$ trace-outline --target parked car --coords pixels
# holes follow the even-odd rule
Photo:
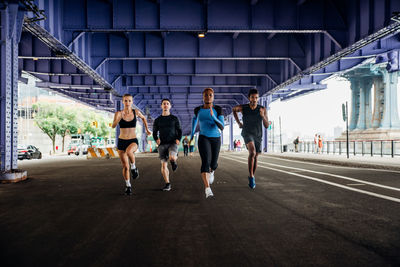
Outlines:
[[[23,159],[40,159],[42,158],[42,154],[39,150],[39,149],[32,145],[24,146],[26,145],[20,145],[22,146],[18,146],[18,159],[22,160]]]
[[[68,155],[73,154],[79,155],[79,151],[76,145],[70,145],[67,151],[67,153]]]

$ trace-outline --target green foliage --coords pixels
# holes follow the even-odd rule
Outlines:
[[[61,125],[60,121],[59,121],[57,113],[59,113],[62,111],[58,107],[45,103],[37,103],[32,106],[32,109],[36,112],[34,120],[37,126],[52,140],[53,148],[53,152],[55,152],[55,141],[57,133],[60,131]]]
[[[53,141],[53,151],[55,151],[55,140],[57,134],[61,136],[63,140],[63,152],[64,150],[64,140],[65,136],[78,133],[78,129],[80,129],[82,134],[89,134],[92,136],[102,137],[106,139],[110,136],[115,137],[115,132],[109,127],[109,123],[113,120],[111,118],[107,118],[102,114],[97,113],[97,112],[82,108],[77,109],[75,108],[64,108],[64,106],[57,105],[46,103],[35,103],[32,108],[35,110],[35,118],[34,118],[36,125]],[[93,125],[93,122],[97,122],[97,127]]]

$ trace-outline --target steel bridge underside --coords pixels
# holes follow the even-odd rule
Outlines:
[[[40,79],[36,86],[50,89],[100,109],[114,112],[121,95],[128,93],[134,95],[134,104],[153,118],[161,114],[160,99],[171,98],[173,106],[171,112],[180,118],[186,135],[189,130],[194,107],[202,104],[201,92],[207,86],[215,89],[215,103],[223,108],[226,115],[230,114],[233,106],[247,102],[247,94],[250,88],[258,88],[266,105],[276,100],[286,100],[326,88],[321,81],[332,75],[345,71],[361,64],[367,60],[385,62],[387,52],[400,48],[398,15],[393,16],[393,12],[400,11],[400,1],[393,0],[381,1],[330,1],[285,0],[275,1],[240,0],[218,1],[182,0],[116,0],[112,1],[102,0],[43,0],[34,2],[44,13],[43,20],[34,21],[35,13],[26,12],[19,48],[19,70],[30,74]],[[198,33],[205,33],[205,38],[199,38]]]

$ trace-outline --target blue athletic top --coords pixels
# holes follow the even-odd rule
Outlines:
[[[191,138],[193,138],[196,128],[198,121],[200,125],[200,135],[203,135],[207,137],[220,137],[220,133],[219,129],[222,131],[224,128],[224,118],[222,114],[222,108],[216,105],[212,107],[213,111],[213,116],[211,116],[210,109],[206,109],[201,106],[194,108],[194,116],[192,119],[192,125]]]

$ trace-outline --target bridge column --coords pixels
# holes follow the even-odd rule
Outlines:
[[[384,85],[383,80],[381,76],[375,76],[373,81],[374,87],[374,108],[372,120],[372,128],[379,128],[381,125],[382,118],[383,114],[384,104]]]
[[[114,100],[115,110],[118,111],[122,110],[122,101],[120,100]],[[118,143],[118,138],[120,133],[120,129],[118,124],[116,128],[115,144],[117,145]]]
[[[360,77],[359,81],[360,89],[360,95],[359,100],[360,98],[359,107],[359,115],[356,128],[362,130],[367,129],[371,127],[371,94],[372,78],[368,77],[363,76],[365,77]]]
[[[350,121],[349,130],[353,130],[356,129],[359,115],[360,101],[360,84],[359,79],[353,78],[349,78],[349,80],[351,84],[352,95],[351,108],[351,116]]]
[[[398,76],[398,72],[392,72],[390,73],[385,69],[382,70],[384,85],[384,107],[382,121],[380,128],[389,129],[400,129],[400,122],[398,113],[397,92]]]
[[[263,124],[262,129],[262,144],[261,151],[264,152],[268,152],[268,133],[266,127],[265,129]],[[266,97],[262,99],[262,104],[266,109],[268,112],[269,106],[268,100]]]
[[[1,46],[0,59],[1,63],[0,68],[1,72],[0,77],[0,163],[0,179],[13,179],[22,177],[1,176],[1,173],[9,172],[13,170],[17,169],[17,164],[18,154],[17,150],[18,130],[18,75],[18,45],[20,38],[22,27],[24,12],[18,10],[18,4],[8,4],[5,8],[0,10],[1,26],[1,37],[0,48]]]
[[[142,125],[142,152],[145,152],[147,147],[147,135],[146,130],[144,124],[145,123],[140,124]]]
[[[232,151],[234,147],[233,144],[233,115],[230,115],[229,118],[229,150]]]

